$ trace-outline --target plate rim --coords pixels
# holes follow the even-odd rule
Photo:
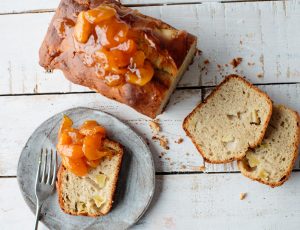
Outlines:
[[[22,190],[21,182],[20,180],[19,173],[21,165],[20,161],[21,161],[22,154],[27,146],[28,143],[31,139],[34,133],[46,123],[48,122],[54,117],[60,114],[63,114],[67,112],[71,112],[71,111],[80,109],[89,110],[102,113],[105,114],[111,118],[121,123],[135,133],[136,135],[139,139],[144,145],[147,150],[148,154],[150,158],[152,169],[152,184],[151,182],[152,188],[150,192],[149,190],[150,195],[148,200],[147,203],[138,217],[130,224],[125,228],[128,229],[137,223],[145,213],[148,209],[153,199],[155,193],[156,183],[156,173],[154,161],[152,153],[149,147],[144,139],[130,126],[124,121],[118,118],[110,113],[103,111],[99,109],[82,106],[77,106],[79,107],[73,107],[54,114],[49,117],[49,118],[45,120],[39,125],[38,125],[30,135],[25,144],[22,148],[18,161],[16,176],[19,189],[26,204],[32,213],[35,214],[34,210],[31,209],[29,203],[32,203],[34,207],[35,206],[36,206],[35,202],[30,200],[26,193]],[[44,220],[40,220],[45,226],[49,228],[49,227],[45,222]]]

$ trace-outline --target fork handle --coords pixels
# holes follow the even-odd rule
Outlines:
[[[42,205],[42,203],[41,205],[38,201],[37,203],[36,208],[36,213],[35,228],[33,229],[37,230],[38,229],[38,225],[39,221],[40,213]]]

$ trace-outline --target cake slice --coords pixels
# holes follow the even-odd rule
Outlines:
[[[62,0],[50,24],[46,35],[39,52],[39,64],[48,71],[59,68],[71,82],[88,87],[113,100],[126,104],[144,115],[154,118],[162,112],[179,80],[193,59],[196,49],[197,38],[182,30],[178,30],[159,20],[142,14],[137,11],[121,5],[118,1],[110,0],[92,0],[88,1],[72,0]]]
[[[192,140],[198,150],[206,161],[212,163],[226,163],[238,159],[242,159],[245,155],[249,147],[254,149],[262,140],[264,135],[272,113],[272,103],[269,97],[264,93],[241,77],[234,75],[230,75],[206,98],[204,102],[200,104],[184,119],[183,126],[186,133]]]
[[[238,161],[238,166],[242,174],[252,179],[271,186],[271,187],[280,186],[289,178],[298,154],[300,137],[300,119],[298,113],[283,106],[274,106],[272,116],[264,138],[261,144],[257,147],[248,151],[246,155],[242,160]]]
[[[110,160],[110,157],[105,157],[96,168],[92,169],[86,176],[81,177],[77,176],[68,170],[61,164],[58,172],[57,181],[57,191],[60,205],[63,211],[66,213],[74,215],[97,216],[105,215],[112,209],[113,198],[121,165],[123,153],[123,148],[119,143],[106,139],[104,142],[104,148],[108,149],[114,153]]]

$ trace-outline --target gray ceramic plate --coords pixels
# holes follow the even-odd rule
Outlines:
[[[130,127],[111,115],[100,111],[87,108],[74,108],[63,112],[52,117],[46,121],[36,129],[27,142],[20,156],[17,173],[17,177],[22,194],[26,202],[32,211],[35,212],[35,205],[34,184],[37,168],[38,154],[42,147],[55,148],[57,137],[57,133],[63,114],[70,116],[76,127],[88,119],[92,119],[96,120],[107,128],[109,138],[118,141],[125,147],[125,151],[114,201],[113,208],[109,214],[103,217],[96,218],[88,217],[73,216],[63,213],[59,206],[56,192],[46,200],[43,206],[42,211],[43,216],[41,221],[51,229],[110,229],[115,230],[128,228],[136,222],[141,217],[148,207],[154,193],[155,183],[155,173],[153,159],[148,147],[141,137],[136,134]]]

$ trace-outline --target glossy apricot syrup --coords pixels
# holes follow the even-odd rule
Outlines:
[[[101,5],[96,8],[87,11],[83,11],[79,13],[74,29],[74,35],[75,41],[82,44],[93,45],[88,51],[84,49],[80,52],[91,53],[92,64],[96,69],[96,73],[99,78],[104,80],[107,85],[112,86],[117,86],[122,85],[126,82],[142,86],[149,82],[152,78],[154,74],[154,70],[150,62],[146,58],[145,54],[142,50],[138,50],[136,42],[143,36],[141,33],[134,30],[127,24],[119,18],[115,9],[106,5]]]
[[[78,176],[83,176],[87,174],[91,168],[94,168],[98,166],[102,158],[107,156],[111,157],[112,152],[104,148],[103,141],[106,137],[106,131],[104,127],[100,125],[94,120],[88,120],[83,123],[78,129],[71,127],[73,126],[73,122],[68,116],[64,115],[59,129],[58,136],[57,150],[62,159],[62,163],[67,169],[73,173]]]

